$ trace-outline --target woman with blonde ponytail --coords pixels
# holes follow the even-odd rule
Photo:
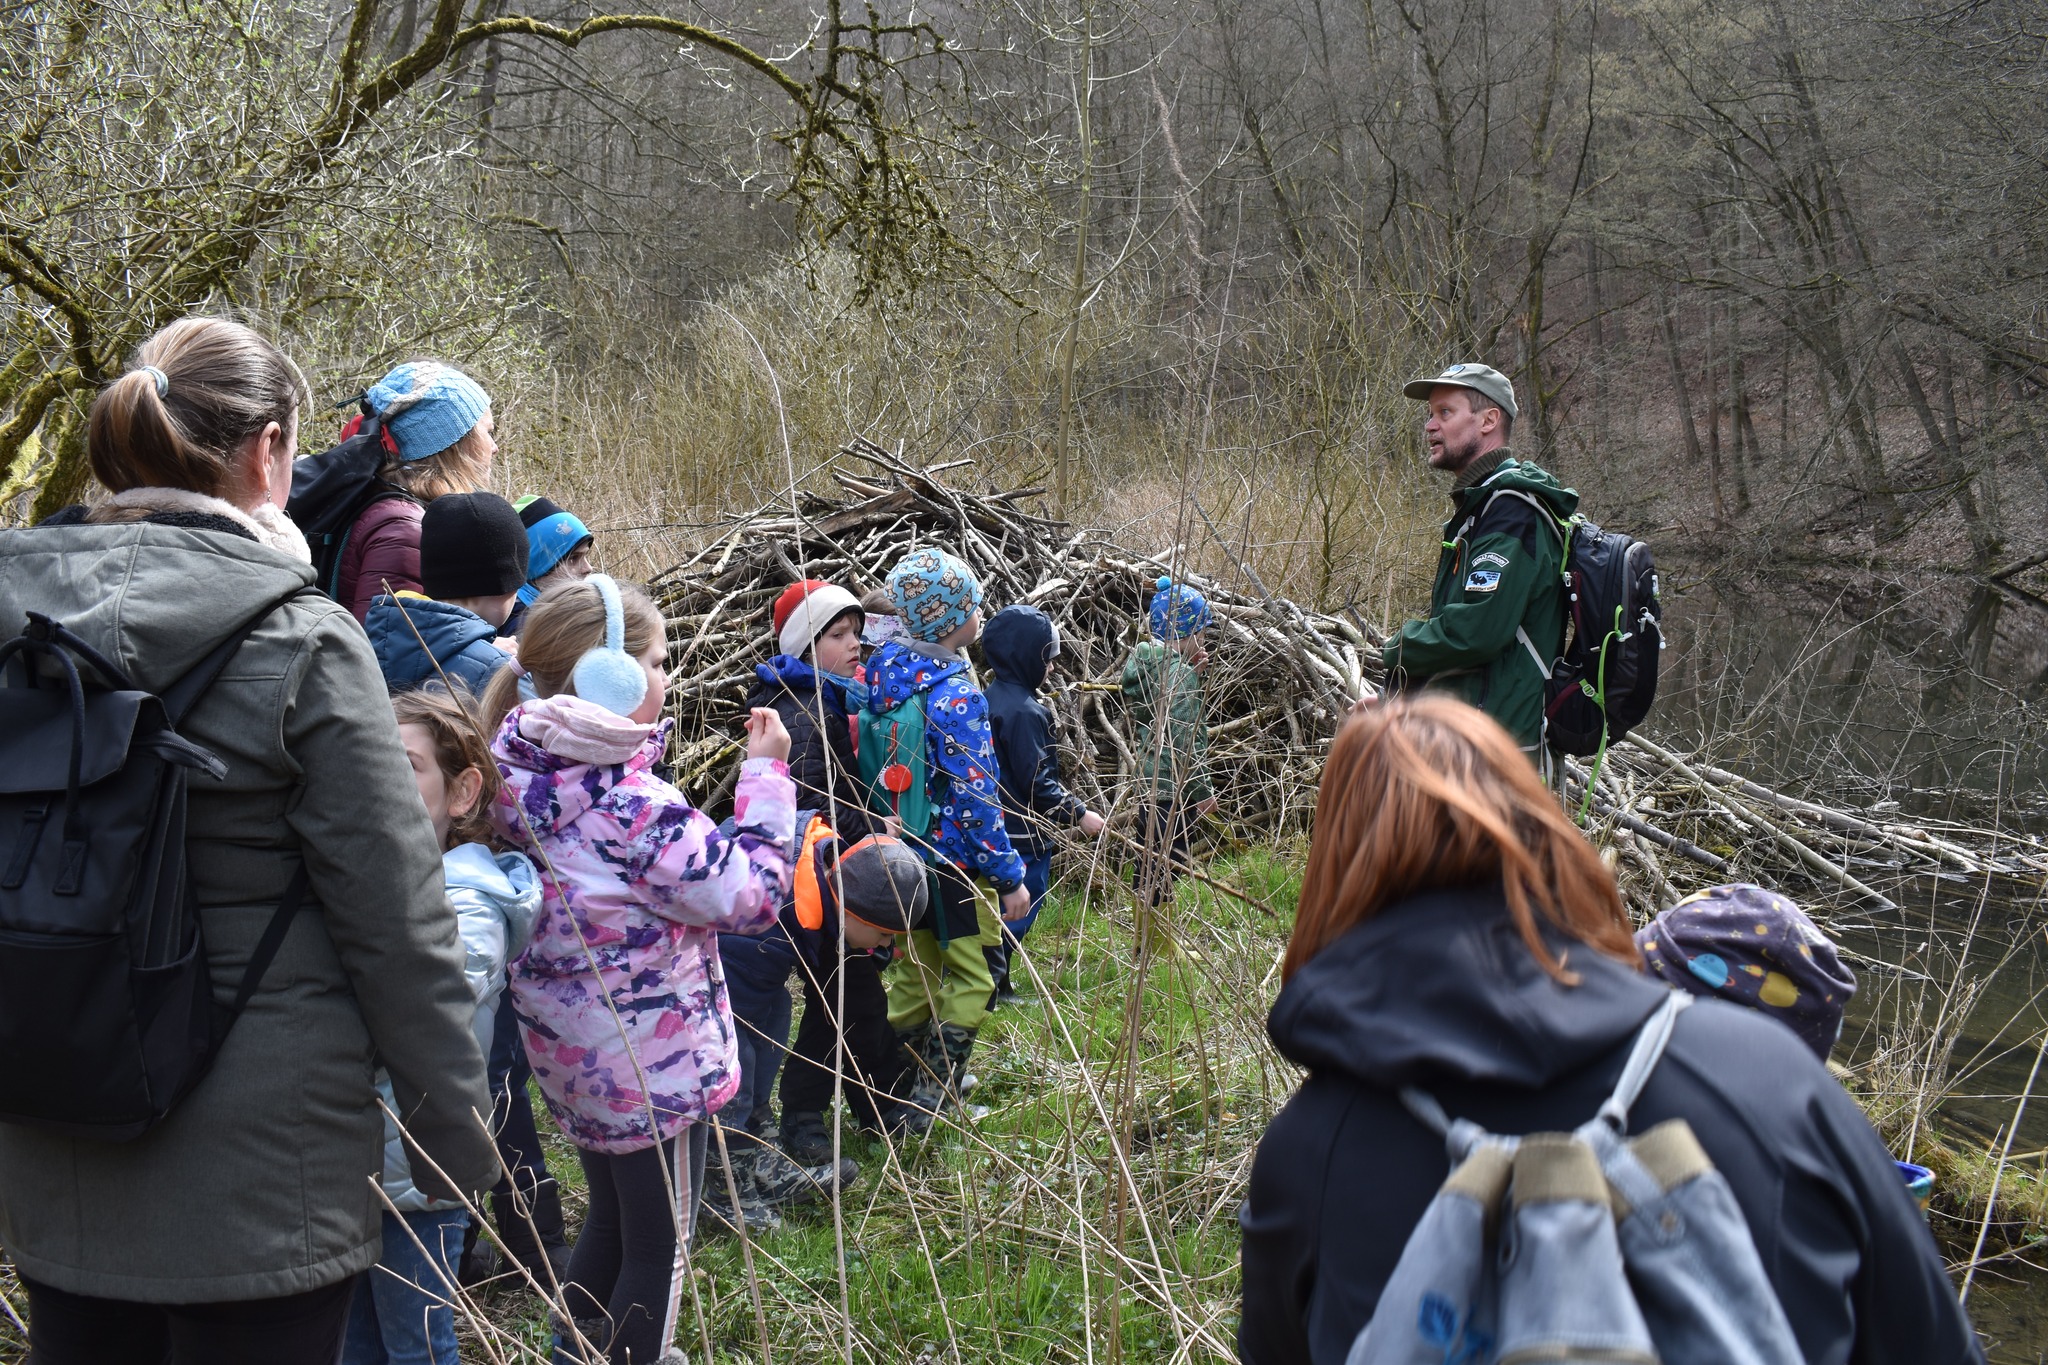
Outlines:
[[[247,636],[177,729],[223,762],[226,778],[192,783],[187,813],[187,861],[216,1002],[227,1006],[288,886],[303,875],[306,895],[209,1071],[156,1127],[119,1143],[0,1122],[0,1237],[26,1293],[30,1356],[41,1365],[161,1365],[162,1361],[329,1365],[337,1358],[353,1289],[381,1252],[380,1210],[368,1176],[381,1168],[382,1118],[371,1081],[375,1064],[387,1070],[410,1136],[447,1180],[426,1182],[441,1199],[489,1186],[495,1173],[484,1072],[439,854],[367,639],[343,608],[313,591],[307,544],[283,515],[306,385],[295,365],[270,342],[233,321],[192,317],[158,331],[93,405],[88,432],[90,468],[109,495],[28,529],[0,531],[0,633],[12,633],[31,611],[59,620],[142,689],[159,693],[237,632]]]

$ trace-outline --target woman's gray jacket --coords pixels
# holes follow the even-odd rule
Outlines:
[[[104,1143],[0,1123],[0,1243],[25,1277],[76,1294],[171,1304],[278,1297],[332,1284],[378,1260],[382,1121],[371,1079],[378,1062],[389,1070],[412,1136],[455,1185],[468,1192],[493,1184],[497,1159],[478,1114],[489,1114],[484,1062],[470,1026],[475,1007],[435,844],[367,637],[344,607],[310,592],[267,606],[313,581],[312,568],[220,524],[200,530],[189,524],[75,524],[0,532],[0,638],[21,632],[30,609],[56,617],[152,691],[170,684],[237,627],[263,618],[181,729],[228,764],[226,781],[194,780],[189,797],[189,856],[216,998],[228,1004],[254,946],[301,858],[311,879],[307,901],[208,1075],[159,1126],[130,1143]]]

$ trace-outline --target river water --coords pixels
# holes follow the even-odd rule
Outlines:
[[[2048,696],[2031,689],[2048,643],[2048,618],[2007,620],[1994,648],[1955,641],[1963,596],[1949,580],[1876,585],[1810,576],[1732,580],[1677,570],[1666,583],[1667,655],[1650,734],[1793,794],[1903,819],[1953,820],[1988,829],[2048,836]],[[1837,1056],[1853,1064],[1915,1047],[1923,1054],[1951,1044],[1932,1121],[1952,1140],[2001,1145],[2015,1116],[2048,1019],[2048,916],[2041,877],[1903,876],[1897,868],[1853,862],[1850,870],[1900,904],[1890,913],[1810,886],[1787,888],[1814,909],[1841,943],[1866,959]],[[2048,1276],[2009,1259],[1979,1269],[1969,1305],[1993,1361],[2048,1365]],[[2012,1142],[2017,1164],[2041,1173],[2048,1142],[2048,1094],[2028,1104]],[[1975,1229],[1940,1227],[1953,1260],[1965,1259]]]

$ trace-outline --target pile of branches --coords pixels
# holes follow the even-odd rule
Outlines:
[[[844,446],[825,470],[841,495],[804,492],[717,526],[697,553],[655,579],[651,588],[671,626],[671,702],[685,736],[703,736],[680,749],[676,768],[684,779],[724,777],[755,665],[772,655],[771,604],[789,582],[826,578],[859,594],[883,585],[890,569],[910,549],[931,544],[961,557],[981,579],[988,614],[1014,602],[1043,609],[1060,631],[1061,653],[1043,698],[1056,712],[1069,784],[1094,807],[1115,813],[1132,807],[1138,763],[1135,728],[1124,714],[1118,679],[1135,643],[1146,637],[1146,611],[1160,576],[1198,585],[1216,613],[1204,683],[1210,727],[1210,769],[1226,825],[1253,836],[1307,827],[1325,747],[1347,705],[1369,691],[1380,664],[1372,633],[1361,620],[1314,612],[1255,587],[1251,592],[1190,573],[1174,554],[1147,554],[1029,510],[1041,489],[972,493],[940,478],[954,464],[923,469],[863,440]]]
[[[1150,554],[1029,510],[1042,489],[971,492],[941,479],[956,464],[922,468],[866,441],[854,440],[825,467],[838,495],[807,491],[717,526],[699,551],[652,584],[675,642],[671,700],[685,738],[675,766],[686,789],[719,797],[730,780],[753,667],[774,653],[770,616],[774,598],[794,580],[824,577],[860,593],[882,585],[890,568],[910,549],[933,544],[963,558],[982,580],[989,614],[1013,601],[1036,605],[1058,624],[1062,645],[1059,667],[1043,695],[1058,719],[1068,783],[1093,806],[1131,823],[1147,797],[1139,784],[1136,728],[1123,707],[1118,679],[1134,645],[1146,636],[1146,608],[1162,574],[1199,586],[1216,612],[1204,685],[1210,736],[1209,769],[1220,803],[1217,839],[1259,843],[1308,829],[1326,747],[1350,703],[1377,691],[1381,631],[1354,615],[1316,612],[1271,592],[1247,564],[1227,583],[1189,571],[1179,550]],[[1879,909],[1893,904],[1875,885],[1926,874],[2039,876],[2048,869],[2048,846],[2004,831],[1904,823],[1895,814],[1840,809],[1802,800],[1632,736],[1595,763],[1567,762],[1564,795],[1598,841],[1612,850],[1638,912],[1650,912],[1698,886],[1727,880],[1798,880]]]

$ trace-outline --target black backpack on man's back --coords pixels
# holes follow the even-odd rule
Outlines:
[[[1561,566],[1567,613],[1567,633],[1562,652],[1546,669],[1545,742],[1558,752],[1581,757],[1597,755],[1644,720],[1654,701],[1663,644],[1658,574],[1650,546],[1625,534],[1604,529],[1579,514],[1562,521],[1534,496],[1513,488],[1495,491],[1484,506],[1503,496],[1526,501],[1561,540]],[[1536,646],[1522,634],[1523,645],[1544,664]]]
[[[1607,531],[1580,516],[1565,525],[1564,584],[1568,617],[1568,640],[1549,677],[1546,710],[1546,739],[1554,749],[1576,756],[1593,756],[1624,736],[1644,719],[1654,701],[1663,640],[1657,570],[1649,546],[1622,533]]]
[[[26,632],[0,646],[0,716],[0,1058],[0,1121],[110,1140],[130,1140],[151,1128],[202,1078],[284,937],[306,887],[304,866],[297,870],[247,966],[232,1008],[216,1006],[186,859],[187,786],[194,772],[222,780],[228,770],[218,757],[177,733],[178,725],[276,603],[271,603],[160,695],[139,689],[114,665],[59,622],[30,612]]]
[[[285,510],[307,539],[316,576],[315,585],[331,598],[338,598],[340,568],[349,533],[362,513],[372,504],[390,498],[411,498],[410,494],[379,477],[391,447],[387,443],[382,421],[364,401],[361,417],[344,430],[342,441],[327,451],[298,460],[294,465],[292,490]]]

